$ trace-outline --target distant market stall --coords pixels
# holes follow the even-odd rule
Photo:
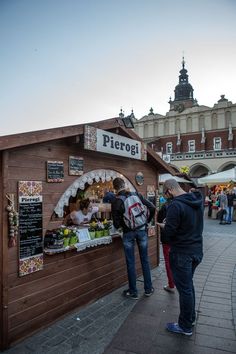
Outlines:
[[[160,174],[159,177],[159,183],[164,183],[166,180],[171,179],[175,179],[178,183],[182,183],[193,184],[194,186],[194,182],[193,181],[188,179],[184,177],[180,177],[176,175],[172,175],[168,173],[164,174]]]
[[[224,171],[206,176],[198,179],[198,184],[201,185],[206,186],[209,188],[210,194],[209,196],[209,191],[206,196],[205,202],[208,207],[208,216],[210,216],[215,219],[217,216],[217,212],[219,209],[218,196],[221,191],[222,190],[226,188],[228,189],[226,190],[233,190],[234,194],[235,193],[236,185],[236,167],[233,168],[225,171]],[[236,211],[235,206],[234,204],[233,220],[236,220]]]
[[[219,185],[219,184],[224,185],[226,185],[230,183],[236,183],[236,167],[233,168],[225,171],[224,171],[206,176],[198,179],[198,184],[210,186]]]

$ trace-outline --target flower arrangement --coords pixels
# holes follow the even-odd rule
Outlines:
[[[180,172],[183,173],[188,174],[190,170],[189,166],[183,166],[181,167],[180,168]]]
[[[78,242],[78,237],[76,233],[76,229],[72,228],[74,227],[69,227],[61,226],[57,231],[57,233],[60,239],[63,239],[63,247],[73,246],[74,244]]]
[[[89,225],[89,229],[88,229],[90,236],[91,239],[94,239],[96,235],[97,223],[94,221],[92,221]]]
[[[98,221],[97,223],[97,227],[95,235],[96,238],[103,237],[104,235],[104,226],[102,222]]]
[[[94,221],[89,224],[89,231],[91,239],[97,238],[110,235],[109,234],[109,230],[111,227],[111,221],[107,221],[106,219],[103,221],[98,221],[96,222]]]
[[[104,229],[104,236],[108,236],[109,234],[109,230],[111,227],[112,226],[112,222],[111,221],[107,221],[107,219],[104,219],[103,223]]]

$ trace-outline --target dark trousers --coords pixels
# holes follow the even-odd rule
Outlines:
[[[187,255],[182,253],[170,252],[170,264],[174,280],[174,282],[179,293],[179,297],[180,313],[178,322],[180,327],[187,330],[192,328],[192,323],[196,320],[195,309],[195,292],[193,282],[193,276],[196,268],[202,260],[202,254]]]

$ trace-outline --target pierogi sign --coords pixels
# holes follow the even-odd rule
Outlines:
[[[135,140],[116,134],[89,126],[85,125],[84,138],[84,148],[86,149],[122,156],[142,160],[146,160],[146,145],[142,142]]]

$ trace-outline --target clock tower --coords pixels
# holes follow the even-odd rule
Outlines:
[[[185,68],[185,61],[183,56],[182,64],[182,68],[180,71],[179,79],[179,83],[175,88],[174,93],[175,91],[175,97],[173,101],[172,102],[171,97],[169,101],[170,107],[170,111],[175,111],[179,113],[183,112],[186,108],[190,108],[194,106],[198,105],[197,102],[198,101],[193,98],[193,90],[192,86],[188,81],[188,76],[187,71]]]

